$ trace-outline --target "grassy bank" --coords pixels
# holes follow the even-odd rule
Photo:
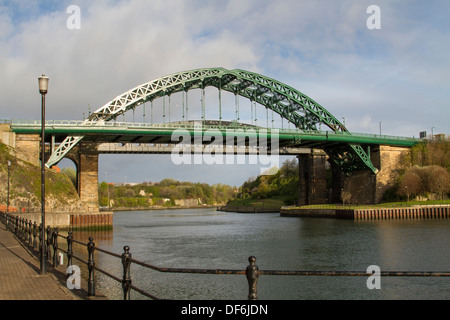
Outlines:
[[[324,204],[310,205],[295,207],[298,208],[324,209],[338,209],[342,208],[355,209],[368,208],[366,209],[375,208],[383,208],[406,207],[417,206],[440,205],[450,205],[450,199],[446,199],[444,200],[422,201],[413,201],[405,202],[407,201],[393,202],[388,202],[384,203],[367,205],[351,204]]]
[[[244,199],[236,199],[228,202],[226,206],[229,207],[243,207],[266,208],[281,208],[284,204],[285,197],[281,196],[277,196],[275,197],[263,199],[254,199],[250,198]]]
[[[409,201],[389,202],[369,205],[351,204],[320,204],[301,206],[290,206],[290,208],[311,209],[356,209],[385,208],[406,207],[417,206],[440,205],[450,205],[450,198],[445,200],[423,201]],[[264,199],[254,199],[250,198],[244,199],[238,199],[228,202],[226,206],[227,208],[236,207],[269,208],[280,208],[286,205],[284,203],[285,198],[281,196]]]

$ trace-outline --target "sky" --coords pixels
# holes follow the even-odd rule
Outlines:
[[[450,3],[446,0],[424,1],[402,0],[393,1],[377,0],[276,0],[227,0],[216,1],[194,0],[60,1],[0,0],[0,119],[40,119],[40,101],[37,79],[42,73],[50,77],[49,91],[46,97],[46,118],[56,120],[80,120],[119,95],[139,85],[167,75],[191,69],[211,67],[238,68],[268,76],[295,88],[316,101],[346,125],[349,131],[400,136],[417,137],[421,131],[450,134],[450,32]],[[259,174],[261,165],[175,165],[167,155],[100,155],[99,181],[126,182],[158,181],[169,178],[185,181],[240,185],[249,178]],[[136,115],[127,114],[125,121],[144,121],[143,112],[136,110]],[[208,106],[214,105],[214,93],[208,92]],[[194,97],[192,110],[201,103]],[[227,110],[232,113],[235,106],[230,102]],[[379,11],[367,10],[372,5],[376,5]],[[70,165],[65,159],[60,166]]]

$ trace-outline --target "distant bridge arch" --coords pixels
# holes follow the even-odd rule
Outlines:
[[[223,90],[256,102],[275,112],[288,121],[294,124],[298,131],[319,132],[318,128],[322,123],[338,134],[350,134],[343,124],[328,111],[312,99],[299,91],[281,82],[259,74],[239,69],[229,70],[222,68],[204,68],[180,72],[157,79],[138,86],[118,96],[91,114],[83,123],[87,125],[103,124],[105,122],[116,119],[120,115],[141,105],[148,101],[152,101],[157,98],[193,89],[203,89],[211,86],[216,87],[219,91]],[[370,157],[360,145],[348,143],[323,149],[343,170],[348,172],[360,169],[371,169],[375,174],[379,170],[373,166]],[[49,167],[59,162],[78,142],[82,140],[84,136],[68,136],[53,153],[45,165]]]

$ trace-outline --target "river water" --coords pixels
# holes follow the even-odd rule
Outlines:
[[[369,266],[376,265],[383,271],[450,271],[450,220],[359,221],[311,218],[296,218],[282,217],[278,214],[248,214],[228,213],[206,209],[180,209],[119,212],[114,212],[114,227],[111,232],[91,233],[97,247],[121,254],[125,245],[129,245],[133,258],[159,267],[245,270],[250,255],[257,257],[256,265],[262,270],[366,271]],[[258,283],[258,297],[263,300],[348,299],[450,299],[450,277],[382,277],[379,281],[380,289],[369,289],[367,285],[368,277],[328,276],[278,276],[260,275]],[[133,284],[162,299],[193,299],[222,300],[247,299],[248,285],[244,275],[211,275],[162,273],[144,268],[133,264],[131,270]],[[111,299],[122,299],[121,284],[97,272],[97,289]],[[120,259],[96,252],[95,265],[122,278],[122,265]],[[88,232],[77,232],[75,237],[87,240]],[[132,290],[131,299],[148,299]]]

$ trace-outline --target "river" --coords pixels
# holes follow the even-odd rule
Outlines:
[[[114,230],[109,232],[92,233],[96,246],[117,253],[122,253],[125,245],[129,245],[133,258],[160,267],[244,270],[248,264],[248,257],[253,255],[260,270],[367,271],[368,266],[375,265],[382,271],[450,271],[450,220],[355,221],[330,219],[280,217],[278,213],[258,214],[242,214],[216,211],[209,209],[179,209],[175,210],[159,210],[114,212]],[[265,300],[350,299],[389,299],[433,299],[450,300],[450,277],[382,277],[379,282],[381,289],[369,289],[367,285],[368,277],[328,276],[278,276],[260,275],[258,283],[258,297]],[[131,270],[133,284],[163,299],[191,299],[222,300],[247,299],[248,289],[247,281],[244,275],[208,275],[160,273],[133,264]],[[122,299],[121,285],[97,272],[97,288],[110,299]],[[120,259],[96,252],[96,266],[122,277],[122,265]],[[88,232],[76,232],[74,236],[86,240]],[[147,299],[132,290],[131,299]]]

